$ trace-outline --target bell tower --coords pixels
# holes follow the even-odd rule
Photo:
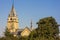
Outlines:
[[[19,26],[18,18],[16,14],[16,12],[14,8],[14,4],[13,3],[12,8],[8,17],[7,24],[7,28],[9,32],[16,32]]]

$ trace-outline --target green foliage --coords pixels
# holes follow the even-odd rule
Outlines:
[[[29,37],[33,40],[59,40],[58,35],[59,31],[57,22],[56,21],[53,17],[45,17],[47,18],[40,19],[38,23],[36,24],[38,24],[38,28],[33,31],[32,32]]]
[[[13,34],[10,33],[6,27],[5,34],[4,32],[5,36],[6,37],[13,37]]]

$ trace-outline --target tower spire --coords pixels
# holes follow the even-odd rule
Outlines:
[[[12,10],[14,7],[14,0],[12,0]]]
[[[15,9],[14,8],[14,0],[12,0],[12,7],[11,11],[9,15],[9,17],[12,16],[17,16],[16,13]]]
[[[33,27],[32,23],[32,19],[31,22],[31,26],[30,27],[32,32],[32,25]]]
[[[32,19],[31,21],[31,29],[32,27]]]

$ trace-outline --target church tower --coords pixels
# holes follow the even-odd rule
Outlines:
[[[18,18],[16,14],[16,12],[14,8],[14,5],[12,5],[12,8],[10,13],[8,17],[7,23],[7,27],[8,31],[12,33],[12,32],[16,32],[18,29],[19,25]]]

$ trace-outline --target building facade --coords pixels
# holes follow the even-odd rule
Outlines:
[[[32,20],[31,23],[31,27],[29,28],[27,27],[23,29],[19,29],[19,23],[18,18],[16,12],[14,8],[14,5],[12,5],[12,8],[8,17],[7,24],[7,28],[9,32],[14,34],[15,36],[19,35],[17,36],[29,36],[30,32],[31,34],[32,28]]]

